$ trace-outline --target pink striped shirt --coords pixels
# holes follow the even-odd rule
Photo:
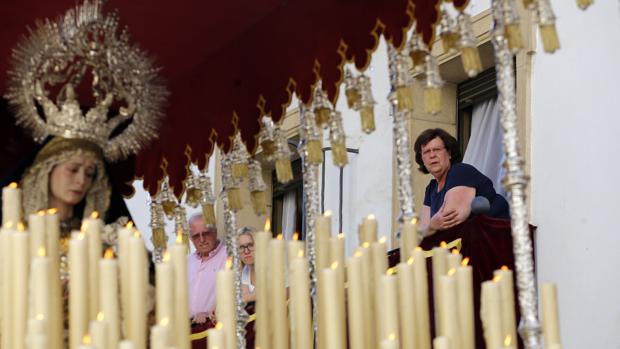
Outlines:
[[[189,292],[189,310],[192,317],[198,313],[203,312],[209,312],[214,310],[216,306],[216,275],[219,270],[225,267],[227,256],[225,244],[220,242],[216,248],[210,252],[206,260],[204,262],[201,256],[196,252],[188,256],[188,270]]]

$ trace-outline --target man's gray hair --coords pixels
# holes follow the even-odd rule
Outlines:
[[[190,225],[195,221],[198,219],[203,219],[204,222],[204,218],[202,213],[194,213],[196,214],[192,214],[188,220],[188,225]],[[212,230],[217,232],[217,227],[214,225],[209,224],[205,224],[208,230]]]

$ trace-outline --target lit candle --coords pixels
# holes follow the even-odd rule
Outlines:
[[[331,236],[331,211],[326,211],[323,215],[316,217],[316,232],[315,236],[316,250],[316,269],[319,270],[327,267],[330,265],[329,246],[329,239]]]
[[[147,265],[147,258],[144,243],[138,231],[136,231],[134,236],[129,239],[130,284],[129,298],[130,302],[130,320],[128,338],[133,341],[136,349],[146,349],[147,316],[145,299],[147,299],[148,270]]]
[[[381,275],[379,277],[377,300],[379,318],[380,326],[382,331],[381,336],[381,342],[393,336],[394,341],[399,339],[399,328],[398,313],[399,307],[398,302],[397,283],[397,279],[390,270],[387,274]]]
[[[455,269],[455,270],[460,266],[462,261],[462,257],[459,252],[455,249],[454,248],[451,252],[446,254],[446,272],[451,269]]]
[[[430,323],[429,316],[428,291],[427,274],[426,261],[423,250],[420,248],[416,248],[413,253],[414,279],[414,284],[415,286],[413,290],[415,302],[416,318],[418,329],[418,349],[431,349]]]
[[[151,349],[167,349],[169,345],[170,337],[170,326],[168,326],[168,321],[169,320],[165,319],[158,324],[151,327],[150,338]]]
[[[45,229],[47,237],[47,254],[50,260],[50,288],[49,292],[50,298],[50,312],[49,331],[50,335],[48,348],[53,349],[59,349],[63,348],[64,342],[63,314],[62,305],[62,295],[60,275],[60,256],[59,252],[60,232],[60,228],[59,217],[56,209],[48,209],[45,218]]]
[[[391,334],[388,338],[381,340],[380,348],[383,349],[399,349],[399,341],[394,334]]]
[[[416,318],[415,298],[410,295],[415,290],[414,275],[414,268],[413,264],[414,258],[410,257],[408,261],[404,263],[399,263],[397,267],[398,273],[398,296],[400,320],[403,329],[400,336],[400,341],[402,344],[403,348],[416,348],[417,345],[416,340],[418,329]]]
[[[374,266],[372,260],[372,255],[369,242],[364,242],[359,250],[361,254],[362,264],[363,298],[366,302],[363,307],[364,317],[364,340],[367,348],[372,348],[376,346],[377,340],[376,322],[377,320],[375,316],[375,299],[376,295],[375,290],[375,281]]]
[[[545,347],[551,347],[554,345],[561,346],[561,342],[559,326],[559,320],[557,300],[557,291],[555,283],[543,283],[541,287],[542,319],[543,317],[543,334]]]
[[[88,267],[90,299],[89,310],[89,320],[95,320],[100,309],[99,302],[100,299],[99,294],[100,290],[99,283],[99,264],[102,254],[102,249],[101,232],[103,228],[103,220],[98,219],[99,215],[95,210],[90,217],[83,220],[82,227],[87,237],[88,245]]]
[[[13,303],[12,292],[13,263],[12,248],[13,222],[6,222],[2,227],[0,234],[0,245],[1,253],[0,257],[1,279],[1,319],[6,319],[10,321],[1,321],[1,333],[8,334],[12,333],[12,307]],[[1,335],[1,348],[12,348],[12,335]]]
[[[85,334],[82,339],[81,344],[79,347],[79,349],[95,349],[95,347],[90,344],[92,344],[92,340],[89,334]]]
[[[129,241],[133,233],[133,223],[130,221],[125,227],[118,230],[118,259],[120,278],[120,288],[121,300],[122,320],[121,324],[123,328],[123,333],[128,334],[129,332],[129,312],[130,306],[129,302],[130,282],[129,248]]]
[[[230,256],[225,268],[217,272],[216,281],[216,319],[227,329],[235,329],[236,323],[236,308],[234,298],[235,294],[234,283],[234,273],[232,269],[232,260]],[[227,347],[232,348],[236,347],[236,331],[230,330],[225,332],[225,343]]]
[[[365,218],[360,226],[359,231],[359,240],[360,244],[367,242],[371,243],[377,241],[377,235],[378,225],[374,215],[371,214]]]
[[[501,298],[502,328],[502,339],[507,337],[511,338],[509,347],[515,349],[517,348],[517,341],[512,339],[516,338],[516,317],[515,313],[513,273],[505,265],[499,270],[494,270],[494,276],[500,276],[499,283]]]
[[[288,241],[287,242],[287,248],[288,264],[290,265],[292,261],[296,259],[299,253],[299,251],[304,251],[304,242],[299,240],[299,235],[296,231],[293,235],[293,239]]]
[[[118,283],[118,264],[114,257],[112,249],[108,249],[105,253],[103,258],[99,262],[99,267],[100,285],[103,286],[100,293],[100,304],[103,317],[107,323],[109,340],[108,340],[110,348],[117,348],[120,337],[120,315],[118,294],[119,290]]]
[[[287,349],[289,342],[288,333],[289,335],[287,316],[287,300],[285,280],[285,271],[284,269],[286,261],[285,256],[285,242],[282,238],[282,235],[278,235],[278,239],[272,239],[270,242],[270,266],[271,270],[270,305],[269,309],[271,310],[272,318],[272,324],[279,324],[272,327],[273,348],[278,349]],[[228,332],[228,327],[224,327]]]
[[[46,237],[45,228],[46,226],[45,211],[40,211],[35,214],[30,214],[28,218],[28,228],[30,235],[30,256],[36,256],[40,248],[46,248]]]
[[[344,274],[345,256],[344,258],[345,252],[345,237],[342,232],[335,237],[329,239],[330,250],[329,253],[330,259],[330,263],[337,262],[339,266],[343,267],[338,269],[342,272],[341,276],[344,280]]]
[[[226,349],[227,347],[225,344],[225,332],[222,323],[218,323],[214,328],[207,330],[208,338],[208,349]]]
[[[362,252],[358,250],[353,256],[347,260],[346,270],[347,274],[347,304],[349,343],[350,348],[365,349],[366,345],[364,330],[365,312],[364,296],[362,266]]]
[[[451,344],[450,339],[444,336],[437,336],[433,341],[433,348],[436,349],[453,349],[453,347]]]
[[[486,281],[482,283],[481,294],[481,309],[480,311],[486,345],[487,348],[500,348],[502,344],[501,305],[501,300],[499,285],[497,281]]]
[[[174,275],[173,268],[170,262],[170,253],[166,251],[163,256],[163,261],[156,264],[156,321],[160,322],[164,319],[173,319],[174,315]]]
[[[134,349],[134,346],[132,342],[128,340],[124,340],[120,342],[119,341],[119,345],[118,349]]]
[[[45,319],[50,319],[50,300],[49,295],[50,273],[50,261],[46,254],[44,247],[40,247],[35,256],[31,262],[31,280],[32,284],[31,288],[32,296],[32,306],[31,313],[40,315]],[[49,332],[45,331],[44,335],[49,338]]]
[[[13,348],[17,349],[23,347],[27,324],[28,307],[29,273],[29,265],[30,259],[29,248],[29,234],[25,231],[22,223],[18,223],[17,230],[13,232],[12,237],[12,292],[12,299],[13,343]]]
[[[303,251],[300,251],[296,257],[291,261],[290,268],[291,305],[294,310],[294,319],[291,319],[292,327],[291,333],[295,333],[295,340],[293,343],[293,348],[300,349],[313,349],[313,343],[311,317],[311,309],[309,289],[308,262],[303,256]]]
[[[439,280],[440,276],[445,275],[447,271],[447,262],[446,258],[448,253],[446,247],[433,247],[432,264],[432,273],[433,291],[435,322],[435,327],[438,334],[441,335],[445,333],[442,328],[443,322],[441,318],[442,310],[441,312],[442,303],[438,301],[441,297],[441,293]],[[444,241],[441,246],[445,246]]]
[[[453,348],[456,349],[460,349],[460,345],[461,341],[460,334],[457,298],[457,287],[454,275],[457,271],[454,269],[450,269],[447,275],[442,275],[439,280],[440,290],[440,296],[439,301],[442,305],[441,306],[442,334],[439,335],[449,338]]]
[[[174,309],[175,315],[173,324],[174,328],[172,332],[176,336],[174,344],[178,349],[189,349],[190,345],[189,339],[190,333],[189,322],[190,324],[188,295],[187,264],[187,248],[182,238],[182,231],[177,231],[176,243],[168,247],[174,272],[174,284],[176,288],[174,293],[175,301]]]
[[[374,314],[378,317],[376,321],[380,321],[375,328],[376,336],[375,346],[380,346],[380,342],[383,337],[382,326],[380,322],[383,309],[381,309],[379,299],[380,295],[377,288],[380,284],[380,277],[386,272],[388,263],[387,262],[387,255],[386,238],[382,237],[378,242],[372,242],[370,246],[373,265],[373,270],[372,272],[374,280],[373,284],[374,296],[371,300],[374,302]]]
[[[255,262],[256,282],[255,286],[256,302],[256,347],[265,348],[271,347],[270,341],[269,299],[269,289],[270,285],[269,280],[269,252],[268,254],[269,243],[272,238],[272,233],[269,231],[270,227],[270,223],[267,219],[264,230],[255,234]]]
[[[2,215],[3,213],[2,222],[2,226],[9,222],[16,224],[22,221],[22,210],[21,195],[21,191],[18,187],[17,183],[12,183],[7,186],[3,188],[2,195]]]
[[[400,259],[401,263],[407,262],[412,255],[413,250],[419,243],[418,239],[417,228],[417,218],[414,218],[409,221],[405,222],[401,225],[401,238],[400,255]],[[403,346],[406,347],[403,342]]]
[[[97,320],[91,321],[89,329],[92,339],[92,343],[96,349],[111,349],[116,347],[109,344],[109,336],[108,323],[105,319],[103,313],[99,312],[97,316]]]
[[[28,324],[27,335],[25,339],[26,348],[31,349],[48,349],[47,341],[48,325],[48,321],[44,318],[42,314],[38,314],[35,318],[28,319]]]
[[[343,324],[341,324],[339,310],[341,307],[339,303],[340,298],[337,294],[345,292],[339,283],[337,268],[337,263],[333,263],[332,267],[321,270],[323,287],[324,287],[325,296],[323,299],[325,305],[324,309],[326,322],[330,326],[326,326],[326,333],[325,338],[326,348],[333,349],[344,349],[343,343],[345,343],[345,333]]]
[[[456,270],[458,306],[459,310],[459,320],[461,331],[461,349],[475,349],[474,319],[473,290],[473,280],[472,267],[468,265],[469,258],[465,258]]]
[[[89,295],[88,284],[88,256],[87,243],[84,233],[80,232],[73,232],[69,245],[69,253],[68,257],[70,274],[69,285],[69,341],[70,349],[75,349],[79,348],[83,338],[87,331],[88,324],[89,304],[88,299]]]

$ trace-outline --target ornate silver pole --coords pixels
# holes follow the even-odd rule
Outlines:
[[[319,169],[319,165],[312,163],[307,159],[308,155],[307,139],[306,138],[309,134],[310,130],[304,129],[302,125],[307,125],[306,118],[311,117],[310,112],[303,104],[300,104],[300,123],[302,126],[302,146],[300,151],[303,164],[303,190],[304,194],[306,233],[305,237],[306,243],[306,253],[309,263],[310,293],[312,298],[313,312],[312,322],[315,335],[318,333],[317,281],[316,258],[315,219],[320,213]],[[315,337],[315,344],[317,338]]]
[[[225,242],[228,256],[232,257],[232,265],[235,275],[235,294],[236,316],[236,331],[237,343],[236,348],[246,348],[246,327],[248,315],[245,309],[242,297],[241,284],[241,263],[239,255],[238,240],[238,230],[236,226],[236,221],[235,212],[229,208],[228,196],[223,188],[220,197],[222,202],[224,217],[224,223],[226,235]],[[222,183],[230,183],[228,176],[232,176],[230,164],[230,160],[226,154],[222,154]]]
[[[532,253],[533,249],[529,233],[528,218],[528,208],[526,200],[526,191],[528,180],[523,168],[524,161],[519,153],[518,144],[514,67],[513,56],[504,35],[504,29],[502,11],[502,0],[493,0],[493,12],[495,24],[492,41],[495,51],[495,55],[500,108],[501,123],[503,130],[503,143],[506,159],[504,165],[508,169],[503,183],[510,195],[511,217],[511,224],[516,272],[516,280],[519,293],[519,303],[521,315],[521,321],[519,325],[519,332],[523,339],[526,349],[541,349],[541,327],[538,319],[537,304],[537,293]]]

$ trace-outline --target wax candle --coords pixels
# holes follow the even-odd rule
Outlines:
[[[433,348],[436,349],[453,349],[453,347],[449,338],[444,336],[437,336],[433,341]]]
[[[414,279],[414,284],[415,286],[413,291],[414,295],[416,312],[416,319],[419,331],[418,334],[418,349],[431,349],[430,323],[429,316],[428,291],[426,261],[423,250],[420,248],[416,248],[413,253]]]
[[[99,294],[100,290],[99,281],[99,264],[102,254],[102,249],[101,232],[103,228],[103,221],[97,218],[100,217],[96,211],[91,214],[90,218],[83,219],[82,226],[87,237],[88,245],[88,264],[89,286],[89,290],[91,293],[89,299],[89,316],[90,320],[94,320],[99,312],[100,308],[99,302],[100,300]]]
[[[167,349],[169,345],[170,335],[170,327],[165,319],[163,324],[161,321],[160,323],[151,327],[150,338],[150,349]]]
[[[17,183],[14,182],[3,188],[2,195],[2,226],[9,222],[16,224],[22,221],[22,210],[21,195],[21,191],[18,187]]]
[[[138,231],[136,231],[134,236],[130,238],[129,243],[130,281],[130,292],[129,296],[130,302],[130,322],[128,337],[134,344],[136,349],[146,349],[146,334],[147,330],[146,321],[146,304],[144,301],[147,297],[148,272],[147,263],[147,257],[143,241]]]
[[[343,274],[339,275],[344,279],[345,251],[345,237],[342,232],[335,237],[330,238],[329,241],[330,249],[329,253],[330,259],[330,263],[337,262],[339,266],[342,266],[338,270]]]
[[[329,326],[326,326],[326,337],[325,335],[326,348],[333,349],[344,349],[343,344],[345,341],[344,336],[346,334],[342,325],[341,324],[338,312],[340,308],[338,293],[345,291],[339,287],[337,265],[334,265],[329,268],[325,268],[321,271],[323,284],[325,292],[324,303],[325,319]]]
[[[402,330],[401,333],[400,338],[403,348],[415,348],[417,345],[416,341],[417,333],[419,330],[416,319],[415,297],[412,297],[412,293],[415,289],[414,276],[414,268],[413,264],[414,258],[410,257],[408,261],[404,263],[399,263],[397,267],[398,273],[398,296],[400,321]]]
[[[441,312],[442,303],[437,301],[441,298],[441,293],[439,279],[441,276],[446,274],[447,270],[447,249],[443,247],[433,247],[432,264],[433,297],[434,301],[435,327],[438,334],[442,334],[445,333],[442,328],[443,322],[441,318],[442,310]],[[441,244],[445,246],[445,243]]]
[[[377,235],[378,225],[374,215],[371,214],[365,218],[360,226],[359,231],[359,238],[360,244],[367,242],[371,243],[377,241]]]
[[[414,218],[409,221],[404,222],[401,226],[401,238],[400,255],[400,259],[401,263],[407,262],[412,255],[413,250],[419,243],[418,239],[417,228],[417,218]]]
[[[255,234],[255,262],[256,282],[255,286],[256,302],[256,346],[262,348],[267,348],[271,347],[270,336],[269,303],[268,299],[270,294],[269,289],[270,285],[269,280],[269,252],[268,254],[269,243],[272,238],[269,221],[267,220],[264,230]]]
[[[129,222],[125,227],[118,230],[118,259],[120,278],[121,309],[122,313],[122,319],[125,320],[121,322],[123,329],[123,333],[128,334],[129,332],[129,318],[130,300],[129,296],[130,290],[130,276],[129,253],[129,241],[133,233],[133,223]]]
[[[89,331],[92,339],[92,343],[96,349],[112,349],[117,347],[110,345],[109,340],[109,335],[108,322],[106,321],[102,312],[97,314],[97,320],[91,321],[90,324]]]
[[[382,310],[378,312],[379,316],[380,326],[382,330],[381,339],[382,341],[388,339],[391,335],[395,340],[399,340],[399,328],[398,313],[399,309],[397,287],[397,278],[389,272],[386,274],[379,276],[379,283],[377,299],[378,309]]]
[[[285,278],[285,243],[280,234],[277,239],[270,240],[270,263],[271,273],[270,291],[271,293],[269,306],[272,316],[272,324],[279,324],[272,327],[273,348],[278,349],[288,349],[289,340],[288,336],[287,305],[287,300]]]
[[[13,343],[13,348],[20,349],[23,347],[27,324],[28,308],[28,299],[29,281],[29,268],[30,256],[29,251],[30,247],[29,242],[29,234],[25,231],[22,223],[18,223],[17,230],[13,232],[12,237],[12,286],[12,299]]]
[[[380,346],[381,349],[399,349],[399,343],[398,339],[392,338],[382,339]]]
[[[349,344],[350,348],[366,349],[364,322],[365,321],[364,310],[365,306],[363,297],[364,293],[363,287],[362,260],[362,252],[358,250],[353,257],[349,258],[346,265],[347,279],[347,306],[348,322]]]
[[[47,344],[48,322],[43,316],[44,315],[39,314],[34,318],[29,319],[27,329],[27,335],[25,339],[26,348],[31,349],[46,349],[48,348]]]
[[[288,265],[290,265],[292,261],[296,259],[298,255],[299,251],[304,251],[304,245],[303,241],[298,240],[299,236],[298,232],[293,234],[293,239],[287,241],[287,257]]]
[[[462,261],[462,257],[459,252],[455,249],[453,249],[450,253],[446,253],[446,272],[451,269],[455,269],[456,270],[460,265]]]
[[[457,287],[454,275],[456,273],[455,269],[450,269],[447,275],[440,276],[439,282],[440,286],[440,296],[439,301],[442,305],[441,307],[442,333],[439,335],[449,338],[453,348],[456,349],[460,349],[461,338],[460,334],[457,298]]]
[[[473,290],[473,280],[472,267],[468,265],[469,258],[465,258],[456,270],[458,306],[459,314],[459,320],[461,332],[461,349],[475,349],[474,319]]]
[[[100,296],[100,304],[102,315],[107,323],[108,333],[109,338],[108,343],[111,348],[117,348],[120,337],[120,314],[118,294],[119,290],[118,283],[118,263],[114,258],[112,249],[108,249],[105,253],[103,258],[100,259],[99,264],[100,285],[102,285]]]
[[[372,254],[370,248],[370,243],[365,242],[359,250],[361,254],[362,264],[363,299],[366,301],[363,308],[364,316],[364,339],[367,348],[371,348],[375,347],[377,342],[376,319],[375,299],[376,295],[375,288],[375,279],[374,266],[372,260]]]
[[[484,336],[487,348],[500,348],[502,344],[501,305],[499,284],[495,281],[486,281],[482,283],[481,294],[481,318],[483,326]]]
[[[32,285],[31,289],[32,297],[32,307],[31,312],[38,316],[39,315],[46,319],[50,319],[50,300],[49,295],[50,273],[50,261],[46,254],[44,247],[39,247],[37,253],[31,262],[31,279]],[[45,331],[44,335],[49,338],[49,333]]]
[[[88,299],[89,295],[88,284],[88,256],[87,241],[83,232],[73,232],[69,245],[69,256],[68,256],[70,275],[69,288],[69,341],[70,349],[74,349],[79,348],[83,338],[87,331],[88,324],[89,304]]]
[[[235,304],[234,273],[232,269],[232,260],[230,256],[225,268],[217,272],[216,281],[216,317],[221,324],[227,329],[235,329],[236,323],[236,308]],[[232,348],[236,347],[236,330],[228,330],[225,335],[225,341],[226,347]]]
[[[12,308],[13,302],[12,293],[13,263],[12,248],[13,222],[8,222],[3,225],[0,234],[0,246],[1,252],[0,256],[1,280],[1,319],[6,319],[10,321],[1,321],[1,333],[8,334],[12,334]],[[1,348],[12,348],[12,335],[1,335]]]
[[[315,235],[316,253],[316,266],[317,270],[325,268],[329,266],[331,262],[330,255],[329,239],[331,236],[331,211],[326,211],[322,216],[316,217],[316,231]]]
[[[45,211],[40,211],[35,214],[30,214],[28,218],[28,229],[30,233],[30,256],[36,256],[40,248],[46,248],[46,234],[45,230],[46,224]]]
[[[163,261],[156,264],[156,318],[157,322],[161,322],[164,319],[174,319],[174,275],[173,268],[170,262],[170,253],[166,251],[163,256]]]
[[[49,331],[50,335],[48,343],[48,348],[53,349],[62,349],[64,344],[63,312],[62,307],[62,295],[60,275],[60,256],[59,252],[60,232],[60,224],[56,209],[48,209],[45,218],[45,228],[47,239],[47,254],[50,260],[50,288],[49,292],[50,302],[50,316]]]
[[[294,310],[292,322],[292,333],[295,333],[295,340],[292,346],[297,349],[313,349],[313,341],[311,319],[312,319],[309,289],[308,262],[303,256],[303,251],[300,251],[296,257],[291,261],[290,268],[291,305]]]
[[[225,343],[225,337],[226,331],[223,327],[222,323],[218,323],[215,327],[207,331],[208,337],[208,349],[226,349],[227,347]],[[234,346],[230,349],[235,348]]]
[[[557,291],[555,283],[543,283],[541,287],[542,319],[543,317],[543,336],[545,344],[545,347],[550,347],[554,345],[561,345],[561,342],[559,326],[559,320],[557,300]]]
[[[375,315],[378,316],[377,321],[381,322],[381,314],[383,310],[380,306],[379,299],[380,295],[377,288],[380,283],[380,277],[386,272],[388,263],[387,262],[387,255],[386,238],[382,237],[378,242],[372,242],[370,247],[373,264],[373,271],[372,271],[374,279],[373,286],[374,284],[374,296],[372,299],[374,302]],[[382,327],[380,323],[375,328],[376,341],[375,346],[380,346],[380,342],[383,337]]]
[[[505,265],[499,270],[494,270],[494,276],[500,276],[499,283],[501,298],[502,328],[502,338],[508,337],[512,339],[516,339],[516,317],[515,313],[513,273]],[[517,349],[517,340],[511,340],[509,348]]]
[[[189,349],[190,345],[189,340],[190,331],[189,324],[189,310],[187,270],[187,247],[182,238],[183,231],[177,231],[176,242],[168,247],[174,272],[174,283],[175,287],[174,298],[175,296],[174,309],[175,315],[173,325],[174,327],[172,331],[175,337],[174,344],[179,349]]]
[[[134,349],[134,346],[132,342],[128,340],[124,340],[120,342],[119,345],[118,349]]]

